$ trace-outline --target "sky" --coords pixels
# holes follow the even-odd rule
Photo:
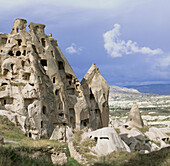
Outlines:
[[[0,14],[0,32],[9,33],[16,18],[23,18],[27,20],[28,24],[31,22],[41,23],[46,25],[45,32],[47,34],[52,33],[63,53],[71,65],[80,82],[92,64],[93,62],[98,66],[101,73],[108,83],[111,85],[125,86],[130,85],[157,84],[163,84],[170,83],[170,9],[170,0],[50,0],[46,1],[40,0],[0,0],[1,7]]]

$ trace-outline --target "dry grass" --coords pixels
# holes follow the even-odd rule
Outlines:
[[[0,116],[0,133],[5,139],[13,141],[17,141],[19,143],[17,144],[12,145],[13,146],[17,147],[18,146],[35,147],[43,147],[47,146],[58,147],[66,147],[67,145],[68,144],[57,142],[59,141],[46,139],[40,140],[34,140],[25,136],[23,132],[21,131],[19,127],[17,127],[5,117]],[[12,144],[7,143],[9,144],[5,144],[6,147],[11,146],[11,145]]]
[[[95,140],[88,138],[87,138],[82,141],[82,137],[81,136],[83,133],[83,131],[77,131],[74,133],[75,135],[73,142],[74,147],[78,153],[79,153],[85,158],[86,158],[89,163],[91,163],[95,160],[96,160],[97,157],[94,155],[92,155],[96,153],[94,152],[92,152],[91,148],[95,146],[97,142]]]
[[[9,83],[13,86],[25,86],[27,84],[20,82],[11,82]]]
[[[136,152],[130,152],[132,153],[124,152],[114,152],[106,156],[101,157],[97,163],[93,164],[95,166],[132,166],[169,166],[170,164],[170,147],[169,147],[162,149],[159,151],[152,152],[148,154],[140,154]]]

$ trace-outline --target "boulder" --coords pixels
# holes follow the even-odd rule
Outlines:
[[[124,129],[123,131],[121,128],[120,133],[121,134],[119,134],[122,140],[129,146],[131,151],[137,151],[144,150],[142,151],[148,150],[146,151],[151,151],[151,147],[149,143],[147,138],[137,129],[136,128],[132,128],[131,130]]]
[[[63,165],[67,164],[67,157],[65,153],[56,152],[56,153],[51,154],[51,159],[53,164],[56,165],[56,164],[59,165]]]
[[[163,132],[162,131],[161,129],[154,127],[149,128],[149,131],[144,134],[151,140],[156,141],[160,141],[158,142],[163,141],[168,141],[170,138],[170,136],[169,136]]]
[[[98,156],[106,155],[114,151],[126,151],[130,152],[130,150],[128,146],[122,141],[120,137],[117,133],[114,128],[108,127],[104,127],[104,128],[89,132],[83,134],[82,137],[83,140],[87,138],[89,138],[93,139],[97,142],[96,146],[92,147],[92,151],[94,151],[96,152]]]

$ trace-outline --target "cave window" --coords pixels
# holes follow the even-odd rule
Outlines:
[[[18,51],[16,52],[16,56],[20,56],[22,54],[20,53],[22,52]]]
[[[43,59],[41,60],[41,64],[44,68],[44,66],[47,66],[47,60]]]
[[[53,83],[57,82],[56,81],[55,77],[53,77]]]
[[[41,128],[43,128],[43,121],[41,121]]]
[[[45,43],[46,45],[45,40],[43,37],[41,40],[43,47],[45,47]]]
[[[95,109],[95,113],[98,114],[99,110],[97,109]]]
[[[86,121],[85,123],[84,121],[83,124],[86,128],[87,124]]]
[[[24,73],[23,78],[23,80],[29,80],[30,79],[30,75],[32,74],[28,73]]]
[[[20,38],[18,41],[17,39],[18,45],[19,46],[21,46],[22,40]]]
[[[69,81],[69,85],[71,85],[72,81]]]
[[[63,113],[59,113],[59,116],[62,117],[63,117],[64,114]]]
[[[3,50],[0,51],[3,52]]]
[[[5,44],[7,43],[7,38],[2,38],[2,43]]]
[[[68,74],[66,76],[67,79],[71,79],[72,81],[72,75]]]
[[[8,85],[7,83],[2,83],[1,86]]]
[[[24,67],[25,63],[26,62],[22,60],[21,63],[22,67]]]
[[[105,139],[109,140],[109,137],[100,137],[100,139]]]
[[[13,56],[14,56],[13,52],[10,50],[9,52],[8,50],[8,55]]]
[[[19,29],[17,28],[16,30],[18,34],[19,30]]]
[[[54,58],[54,54],[52,50],[51,53]]]
[[[6,103],[6,99],[4,99],[4,105],[6,105],[7,101]]]
[[[13,72],[13,70],[14,64],[11,64],[11,68]]]
[[[78,83],[76,86],[76,89],[78,89],[79,85]]]
[[[55,91],[55,95],[58,95],[59,94],[59,90],[57,88]]]
[[[94,137],[95,142],[97,142],[98,138],[99,137]]]
[[[4,69],[3,74],[3,75],[7,75],[9,71],[8,69]]]
[[[90,89],[90,99],[94,99],[94,96],[91,90],[91,87]]]
[[[10,43],[10,40],[8,40],[8,43]]]
[[[43,114],[46,114],[46,106],[43,106],[42,110]]]
[[[64,70],[64,66],[62,61],[58,61],[58,66],[59,70]]]
[[[23,54],[25,57],[26,53],[26,50],[23,50]]]
[[[29,131],[29,136],[31,139],[32,135]]]

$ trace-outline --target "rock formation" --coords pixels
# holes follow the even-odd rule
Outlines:
[[[160,141],[168,141],[170,138],[170,136],[169,136],[160,129],[155,127],[153,127],[149,128],[149,131],[144,134],[149,138],[149,139],[157,142]]]
[[[130,148],[122,141],[120,137],[117,133],[114,128],[108,127],[104,127],[106,128],[99,129],[91,132],[85,133],[83,134],[82,138],[84,139],[88,137],[95,140],[98,143],[92,149],[92,151],[96,152],[98,156],[106,155],[114,151],[126,151],[130,152]]]
[[[84,78],[81,85],[68,62],[62,53],[56,41],[52,36],[52,34],[46,35],[44,31],[45,25],[30,22],[29,26],[30,30],[26,32],[27,21],[23,19],[16,19],[12,28],[12,30],[10,34],[0,33],[0,67],[1,71],[0,78],[0,114],[5,115],[13,122],[17,125],[21,126],[22,130],[30,137],[37,139],[50,137],[54,129],[58,126],[68,126],[72,128],[82,129],[86,127],[94,130],[103,127],[108,126],[109,114],[108,101],[109,87],[107,83],[101,75],[96,65],[92,65],[92,66]]]
[[[109,90],[109,86],[105,79],[102,76],[98,68],[95,64],[93,64],[86,74],[81,82],[82,87],[83,85],[84,90],[84,94],[90,110],[90,119],[89,117],[91,127],[96,129],[98,128],[107,127],[109,122],[109,108],[108,104]]]
[[[143,121],[141,117],[141,116],[137,103],[134,103],[134,104],[131,109],[129,113],[128,119],[126,125],[125,123],[125,127],[131,126],[132,127],[136,126],[137,127],[142,128],[144,125]]]

